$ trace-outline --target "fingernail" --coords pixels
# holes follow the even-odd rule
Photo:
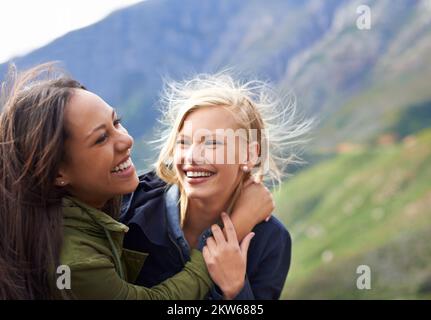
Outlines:
[[[221,217],[226,217],[228,215],[224,212],[223,211],[221,215],[223,216]]]

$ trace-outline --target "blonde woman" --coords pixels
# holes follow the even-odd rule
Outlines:
[[[202,75],[181,83],[168,83],[162,100],[164,104],[162,124],[166,125],[159,140],[161,148],[154,172],[140,177],[140,187],[124,202],[123,221],[131,228],[124,241],[125,248],[151,253],[137,280],[137,284],[152,286],[171,276],[180,270],[189,259],[191,250],[202,247],[207,266],[211,271],[211,263],[217,260],[214,248],[223,241],[223,233],[212,225],[221,222],[221,212],[231,213],[235,208],[249,178],[270,180],[275,183],[280,182],[287,164],[297,161],[292,150],[311,126],[311,121],[296,122],[295,105],[291,103],[286,104],[264,83],[257,81],[243,83],[236,81],[226,73],[214,75]],[[267,221],[259,224],[253,229],[255,236],[249,247],[246,275],[242,289],[235,299],[279,299],[289,269],[291,254],[291,240],[288,231],[274,216]],[[218,299],[223,297],[218,287],[214,287],[207,298]],[[160,189],[148,202],[147,185],[152,185],[151,190]]]

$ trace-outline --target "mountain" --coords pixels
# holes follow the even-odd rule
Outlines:
[[[135,138],[134,158],[138,168],[144,169],[153,153],[146,142],[151,138],[158,114],[157,105],[163,78],[179,80],[199,72],[213,72],[228,68],[246,78],[258,78],[271,81],[281,92],[294,92],[301,115],[314,117],[319,120],[304,158],[310,164],[298,171],[275,192],[278,216],[290,230],[293,240],[292,266],[282,298],[364,299],[431,298],[431,89],[431,5],[429,0],[193,0],[149,0],[114,13],[94,25],[72,32],[25,56],[12,59],[20,69],[51,60],[59,60],[71,74],[118,109],[128,130]],[[356,288],[357,268],[366,264],[371,270],[371,290],[360,290]],[[368,31],[356,28],[357,8],[361,5],[368,5],[371,11],[371,27]],[[7,63],[0,66],[0,79],[6,70]]]
[[[339,155],[301,172],[283,185],[276,194],[276,205],[278,216],[289,229],[292,235],[293,247],[292,264],[282,298],[311,299],[431,299],[431,129],[426,129],[395,144],[379,145],[369,149],[357,150]],[[363,264],[371,269],[371,290],[360,290],[356,288],[357,268]]]
[[[212,72],[230,67],[244,76],[270,80],[282,91],[294,91],[302,114],[317,116],[320,121],[315,136],[312,152],[332,152],[337,144],[345,142],[366,143],[383,133],[396,127],[396,123],[406,108],[431,101],[428,83],[431,73],[431,27],[431,7],[427,1],[403,0],[356,1],[326,0],[289,1],[281,0],[206,0],[149,0],[114,13],[94,25],[72,32],[29,54],[12,60],[21,68],[50,60],[59,60],[71,74],[119,109],[131,134],[137,138],[137,152],[140,156],[152,154],[142,142],[149,139],[157,117],[157,99],[162,87],[162,78],[182,79],[197,72]],[[370,31],[356,29],[357,7],[365,3],[371,8],[372,22]],[[0,68],[0,74],[4,74],[6,67],[4,63]]]

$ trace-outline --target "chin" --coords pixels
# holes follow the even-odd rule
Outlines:
[[[139,181],[137,178],[136,181],[134,181],[128,184],[127,186],[123,186],[118,194],[123,195],[131,193],[135,191],[139,183]]]
[[[193,187],[187,186],[185,189],[185,191],[187,198],[192,199],[203,199],[210,198],[216,195],[216,193],[210,190],[205,190],[205,188]]]

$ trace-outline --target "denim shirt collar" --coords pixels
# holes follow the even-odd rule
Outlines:
[[[167,221],[169,230],[177,243],[180,247],[183,255],[187,260],[190,258],[190,253],[191,249],[186,239],[180,224],[179,200],[180,196],[179,193],[179,189],[177,185],[172,185],[165,194],[166,211],[167,215]],[[212,235],[210,227],[200,235],[198,242],[198,249],[201,250],[205,246],[207,238]]]

